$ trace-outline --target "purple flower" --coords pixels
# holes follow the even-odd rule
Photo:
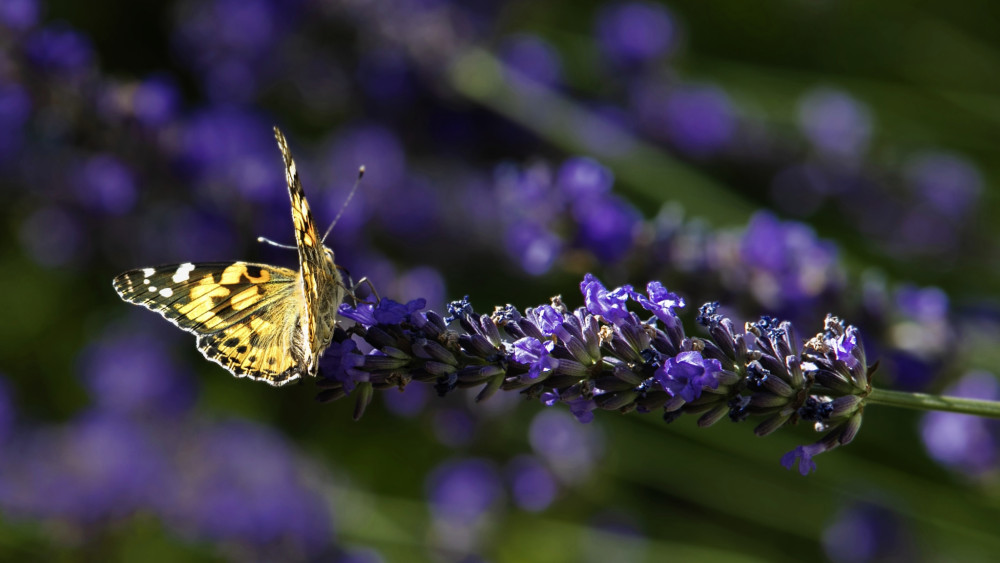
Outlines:
[[[25,48],[28,58],[41,69],[60,72],[72,72],[82,70],[91,63],[94,54],[92,45],[89,38],[64,23],[56,23],[44,28],[36,30],[27,38]]]
[[[554,500],[558,492],[558,486],[553,475],[543,463],[533,456],[522,455],[517,457],[510,462],[507,468],[508,479],[513,500],[521,509],[531,512],[540,512],[549,507]]]
[[[848,326],[844,334],[830,341],[829,344],[833,349],[835,356],[838,361],[844,362],[849,370],[853,369],[858,365],[859,361],[855,356],[855,351],[858,346],[858,330],[853,326]]]
[[[338,314],[355,321],[365,326],[373,326],[377,324],[398,324],[408,319],[410,314],[426,307],[426,299],[418,298],[403,304],[397,302],[390,299],[381,299],[377,304],[361,303],[357,307],[353,307],[346,303],[342,303],[338,309]]]
[[[641,306],[647,310],[654,312],[655,316],[668,327],[674,327],[680,322],[673,308],[682,308],[686,305],[684,299],[676,294],[668,291],[660,281],[652,281],[647,284],[648,298],[640,294],[634,296]]]
[[[588,424],[593,421],[594,417],[593,411],[597,408],[596,404],[594,400],[581,397],[576,399],[565,401],[568,406],[571,413],[581,424]]]
[[[493,508],[502,495],[501,481],[497,470],[492,463],[484,459],[471,458],[445,462],[434,470],[427,479],[427,492],[432,510],[437,518],[459,524],[468,523],[477,519]]]
[[[588,272],[580,286],[582,292],[584,296],[587,310],[594,315],[598,315],[615,324],[619,324],[630,317],[626,304],[633,291],[632,286],[626,285],[609,292],[598,279]]]
[[[672,396],[681,396],[685,401],[690,402],[700,397],[704,387],[718,389],[718,376],[722,369],[721,361],[714,359],[706,359],[697,351],[682,352],[675,357],[668,359],[654,374],[656,381]]]
[[[820,151],[831,156],[846,158],[857,158],[867,149],[872,131],[872,121],[868,107],[845,92],[828,88],[817,88],[807,93],[799,102],[799,126],[812,144]]]
[[[516,362],[530,366],[528,374],[528,379],[535,379],[544,371],[557,369],[559,361],[549,355],[555,347],[555,343],[548,339],[544,343],[533,337],[525,337],[513,342],[513,357]]]
[[[564,332],[562,325],[564,318],[562,314],[550,305],[543,305],[541,306],[529,309],[528,314],[532,322],[546,335],[551,335]]]
[[[671,91],[664,103],[663,114],[666,130],[662,133],[682,152],[698,157],[708,156],[724,148],[733,139],[736,128],[736,120],[729,97],[721,88],[705,85],[679,87]]]
[[[96,211],[112,215],[119,215],[129,212],[137,201],[137,192],[133,173],[123,162],[113,155],[105,154],[98,154],[86,160],[79,171],[77,179],[78,197],[83,204]]]
[[[795,464],[797,460],[800,474],[804,476],[816,470],[816,464],[812,458],[828,449],[821,443],[799,446],[783,455],[780,462],[783,467],[790,470]]]
[[[539,85],[551,88],[558,86],[561,79],[561,62],[558,52],[545,40],[535,35],[521,34],[507,38],[500,47],[499,57],[504,62],[510,81],[515,87],[526,85],[530,86]]]
[[[324,377],[334,379],[341,382],[346,392],[349,393],[355,388],[357,383],[368,380],[369,373],[356,369],[364,365],[364,356],[358,352],[357,342],[349,338],[341,342],[333,342],[327,349],[320,361],[320,370]]]
[[[35,25],[39,18],[40,7],[37,0],[4,0],[0,5],[0,25],[12,30],[23,31]]]
[[[675,47],[677,36],[676,25],[668,10],[661,5],[643,2],[631,2],[604,7],[597,15],[597,35],[600,46],[611,60],[626,65],[646,62],[669,53]]]
[[[996,421],[970,415],[942,412],[931,412],[924,416],[921,426],[922,439],[929,454],[941,464],[973,476],[985,475],[997,467],[1000,441],[1000,426]],[[986,372],[971,372],[963,377],[955,384],[945,390],[945,394],[985,400],[1000,400],[1000,386],[993,374]]]
[[[582,198],[591,198],[601,196],[610,192],[614,182],[614,176],[611,170],[590,157],[575,157],[566,160],[559,169],[555,185],[572,201]]]

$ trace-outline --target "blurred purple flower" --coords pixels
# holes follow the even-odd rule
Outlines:
[[[5,0],[0,3],[0,25],[9,29],[17,31],[22,31],[33,27],[37,22],[39,18],[41,9],[37,0]]]
[[[510,484],[511,495],[515,504],[525,511],[534,512],[540,512],[549,507],[554,500],[558,492],[558,485],[554,477],[545,465],[533,456],[522,455],[511,460],[506,469],[507,478]]]
[[[167,468],[164,460],[146,432],[133,421],[104,413],[86,413],[63,427],[36,429],[20,436],[17,442],[6,447],[6,454],[0,462],[0,504],[7,515],[40,518],[62,518],[84,524],[102,520],[126,517],[139,510],[151,507],[158,497],[172,494]]]
[[[194,383],[189,373],[180,369],[163,340],[151,334],[134,333],[108,334],[92,344],[82,352],[79,360],[83,379],[95,404],[103,409],[120,414],[147,415],[182,412],[193,405],[196,393]]]
[[[284,185],[284,177],[280,159],[268,123],[259,115],[230,107],[205,108],[192,116],[183,127],[180,139],[179,156],[180,163],[197,183],[217,192],[216,197],[230,202],[234,196],[233,187],[244,197],[261,202],[287,202],[285,191],[276,187]]]
[[[719,87],[708,85],[687,85],[673,89],[663,103],[663,119],[666,129],[663,133],[680,151],[696,157],[708,156],[725,148],[734,136],[736,129],[736,119],[729,96]]]
[[[533,86],[543,86],[549,88],[554,88],[558,86],[561,80],[561,63],[559,55],[555,48],[539,36],[527,34],[518,34],[505,39],[500,47],[499,57],[504,63],[508,79],[514,87]]]
[[[681,396],[686,402],[692,402],[701,396],[703,387],[708,387],[714,389],[718,388],[718,377],[722,369],[721,361],[714,359],[706,359],[698,351],[687,351],[669,359],[655,372],[654,377],[661,387],[672,396]]]
[[[838,280],[835,275],[837,270],[837,251],[833,244],[818,238],[810,227],[802,223],[791,221],[783,222],[769,212],[758,212],[751,219],[743,236],[740,252],[742,261],[758,275],[763,277],[753,280],[752,289],[760,301],[771,306],[813,299]]]
[[[677,39],[676,25],[669,11],[662,5],[645,2],[630,2],[605,6],[598,13],[596,20],[598,42],[607,57],[617,63],[627,65],[646,62],[668,54],[676,47]]]
[[[21,224],[19,231],[21,242],[30,257],[37,263],[43,266],[53,268],[78,263],[83,260],[88,250],[87,239],[84,230],[75,216],[61,208],[55,207],[43,207],[28,215]]]
[[[76,177],[77,196],[83,205],[98,212],[113,215],[119,215],[129,212],[134,206],[138,198],[134,174],[119,158],[109,154],[98,154],[88,158],[82,165]]]
[[[929,455],[943,465],[972,476],[982,475],[997,468],[1000,439],[1000,425],[997,421],[971,415],[942,412],[931,412],[924,415],[921,426],[922,439]],[[993,401],[1000,400],[1000,384],[992,373],[977,371],[966,374],[955,384],[944,390],[946,395]]]
[[[65,23],[59,22],[37,30],[31,33],[26,40],[25,49],[28,59],[34,64],[43,70],[59,72],[73,72],[82,70],[90,64],[94,57],[94,51],[90,39],[82,33],[77,31]]]
[[[933,287],[918,287],[911,285],[903,285],[897,289],[895,299],[898,311],[904,315],[920,322],[938,322],[947,320],[949,312],[949,300],[947,294],[939,288]]]
[[[912,157],[904,164],[904,174],[910,187],[935,210],[952,220],[961,220],[978,200],[983,189],[983,181],[981,173],[975,165],[959,155],[942,152],[925,152]]]
[[[620,260],[632,249],[634,240],[642,219],[641,215],[630,203],[614,195],[579,200],[574,203],[572,212],[578,226],[576,241],[580,246],[591,251],[601,263],[611,263]]]
[[[180,93],[174,80],[164,75],[153,75],[140,82],[135,89],[132,98],[132,112],[140,122],[149,127],[159,127],[164,125],[176,116],[180,105]]]
[[[571,483],[579,482],[588,476],[601,455],[602,446],[600,435],[592,425],[581,425],[570,413],[555,409],[547,409],[538,413],[531,422],[529,433],[529,440],[535,453],[547,463],[561,480]]]
[[[556,235],[542,226],[529,221],[517,222],[508,227],[505,240],[508,253],[518,259],[525,272],[532,275],[541,275],[549,271],[563,247],[563,241]]]
[[[829,88],[817,88],[808,92],[800,99],[798,114],[800,128],[816,149],[825,154],[836,157],[851,159],[859,158],[867,150],[872,132],[872,119],[868,107],[845,92]]]
[[[471,458],[448,461],[438,466],[427,478],[427,493],[432,511],[436,518],[459,524],[464,524],[476,520],[494,507],[502,494],[501,482],[498,471],[492,463],[484,459]]]
[[[825,553],[835,563],[861,563],[873,561],[896,561],[917,560],[921,558],[920,551],[897,514],[884,508],[868,503],[857,503],[841,510],[823,532],[822,542]]]
[[[167,522],[198,537],[214,540],[233,541],[262,550],[279,549],[290,554],[305,554],[313,558],[332,543],[333,532],[328,505],[321,491],[305,481],[296,463],[295,454],[282,436],[264,427],[241,421],[231,421],[190,432],[178,459],[177,484],[163,510]],[[196,466],[197,471],[182,469]]]
[[[595,160],[588,157],[573,157],[566,160],[559,169],[555,184],[565,195],[568,200],[572,201],[582,198],[586,199],[599,197],[611,192],[614,181],[614,175],[612,171]]]
[[[406,418],[413,418],[423,411],[430,397],[430,386],[415,384],[409,384],[402,391],[398,392],[388,391],[382,394],[382,398],[385,404],[387,410],[398,416]]]

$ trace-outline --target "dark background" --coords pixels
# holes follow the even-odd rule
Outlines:
[[[471,394],[438,399],[429,388],[375,400],[359,423],[352,421],[353,397],[320,405],[312,382],[279,390],[234,378],[200,357],[190,336],[117,299],[109,281],[123,269],[186,261],[243,259],[294,267],[293,253],[258,245],[257,235],[289,243],[292,233],[273,124],[288,136],[312,207],[323,229],[340,209],[360,163],[369,169],[362,187],[328,240],[341,263],[395,300],[427,296],[431,309],[467,294],[480,313],[504,303],[531,307],[560,292],[571,308],[583,304],[576,288],[585,271],[613,285],[658,279],[687,297],[686,322],[704,300],[721,300],[739,320],[766,313],[794,319],[804,339],[819,330],[827,311],[863,327],[872,356],[884,360],[875,385],[937,394],[974,372],[982,383],[963,392],[998,399],[992,368],[997,358],[997,159],[1000,143],[998,12],[990,2],[731,1],[634,4],[650,11],[609,38],[601,32],[626,4],[591,2],[304,1],[98,2],[0,0],[0,203],[5,235],[0,246],[0,403],[0,554],[44,559],[435,560],[796,560],[826,557],[841,561],[934,559],[989,560],[1000,546],[995,427],[870,405],[856,442],[818,458],[819,471],[805,478],[778,465],[782,453],[816,439],[809,428],[792,428],[758,440],[747,423],[700,429],[686,417],[666,426],[657,415],[598,413],[594,423],[579,426],[564,409],[500,395],[478,405]],[[554,174],[573,155],[591,156],[613,171],[615,196],[645,221],[619,249],[579,236],[578,217],[561,207],[545,220],[563,244],[545,268],[529,268],[516,243],[521,215],[559,199],[550,179],[541,195],[504,195],[499,165]],[[778,272],[747,257],[745,231],[763,208],[809,235],[772,235],[780,256],[796,254],[792,275],[830,240],[837,263],[818,269],[820,291],[793,298]],[[937,425],[947,425],[961,455],[932,454],[923,439]],[[645,34],[646,55],[623,55],[623,38]],[[777,299],[749,280],[779,283]]]

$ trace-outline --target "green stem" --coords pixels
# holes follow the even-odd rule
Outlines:
[[[873,388],[865,400],[866,404],[879,404],[913,409],[945,411],[994,418],[1000,418],[1000,402],[979,400],[896,391]]]

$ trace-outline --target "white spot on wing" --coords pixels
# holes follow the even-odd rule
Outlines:
[[[156,270],[153,268],[145,268],[142,270],[145,278],[149,278],[154,274]]]
[[[148,285],[150,282],[150,280],[148,279],[144,279],[143,282],[144,284]]]
[[[167,298],[171,297],[173,292],[171,288],[164,288],[159,291],[160,295]]]
[[[154,286],[150,285],[148,289],[149,289],[150,292],[156,292],[157,290],[158,289]]]
[[[175,273],[172,278],[172,281],[176,283],[180,283],[188,280],[190,272],[195,268],[194,264],[190,263],[185,263],[180,265]]]

